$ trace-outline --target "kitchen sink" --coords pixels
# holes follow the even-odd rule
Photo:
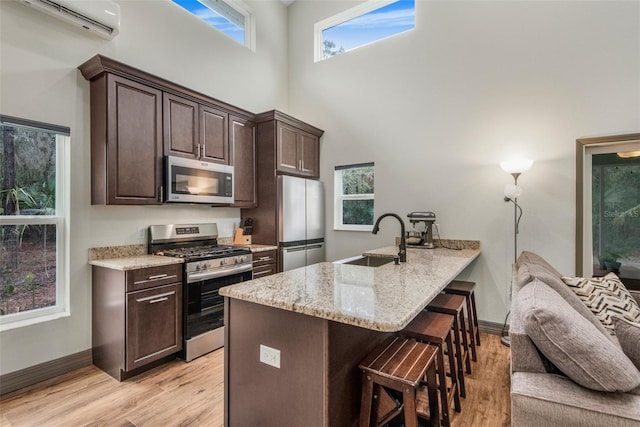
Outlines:
[[[350,258],[340,263],[350,265],[356,265],[372,267],[378,267],[392,262],[395,260],[392,258],[381,257],[361,256],[357,256],[359,257]]]

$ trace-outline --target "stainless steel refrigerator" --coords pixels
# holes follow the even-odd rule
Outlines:
[[[282,175],[278,177],[278,228],[279,232],[278,241],[283,271],[286,271],[325,261],[325,241],[324,191],[323,182],[290,176]]]

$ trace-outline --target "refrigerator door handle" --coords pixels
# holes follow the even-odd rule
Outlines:
[[[296,252],[303,251],[307,249],[307,247],[299,247],[295,248],[285,248],[284,251],[287,252]]]
[[[306,249],[314,249],[321,248],[325,245],[322,244],[318,244],[320,245],[311,245],[306,247]]]

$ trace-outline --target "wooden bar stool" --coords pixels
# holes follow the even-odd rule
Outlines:
[[[402,407],[405,427],[418,427],[418,416],[429,419],[431,426],[437,426],[439,422],[438,391],[436,377],[436,370],[437,348],[431,345],[393,336],[388,338],[371,352],[361,363],[359,367],[362,371],[362,387],[361,408],[359,426],[363,427],[378,426],[379,422],[376,418],[378,401],[382,391],[381,387],[385,387],[402,393],[403,398]],[[429,409],[428,414],[423,411],[418,411],[416,404],[417,392],[424,386],[425,378],[428,393]],[[389,421],[388,416],[385,422]]]
[[[469,355],[469,348],[466,331],[466,325],[464,317],[465,298],[461,295],[447,294],[438,294],[427,306],[428,311],[436,312],[450,315],[454,317],[453,331],[454,333],[454,346],[456,351],[456,355],[458,372],[458,382],[460,386],[460,395],[466,398],[466,393],[464,385],[464,366],[468,374],[471,374],[471,365]]]
[[[452,338],[454,317],[450,315],[440,313],[425,311],[421,311],[400,333],[403,337],[416,339],[417,341],[430,343],[438,347],[438,359],[437,370],[441,399],[442,426],[450,427],[450,422],[449,409],[453,400],[456,413],[461,411],[460,398],[457,381],[457,375],[456,362],[454,357],[453,342]],[[447,370],[445,366],[445,345],[448,350],[447,352],[449,369],[449,373],[451,380],[451,387],[448,387],[447,380]]]
[[[466,302],[466,308],[468,332],[470,345],[471,357],[474,362],[477,362],[476,346],[480,346],[478,324],[474,292],[475,282],[459,281],[453,281],[443,290],[447,294],[464,295]]]

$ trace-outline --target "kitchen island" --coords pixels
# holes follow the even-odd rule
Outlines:
[[[325,262],[222,288],[219,293],[225,296],[225,426],[353,426],[357,424],[360,401],[360,377],[357,365],[385,337],[404,328],[450,281],[454,279],[480,255],[479,243],[471,249],[407,249],[407,262],[395,265],[393,261],[377,267],[350,264],[349,260],[333,263]],[[397,248],[389,247],[362,254],[374,258],[392,258],[397,252]]]

